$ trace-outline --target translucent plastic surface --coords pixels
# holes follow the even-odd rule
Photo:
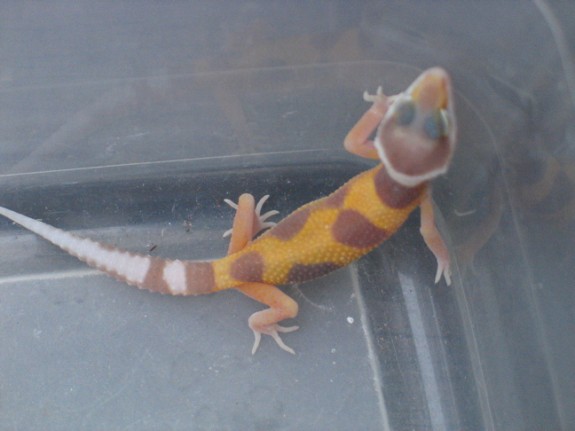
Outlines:
[[[575,157],[573,45],[575,12],[569,3],[523,2],[230,2],[63,1],[49,2],[7,2],[0,7],[0,204],[51,224],[132,250],[170,258],[216,258],[225,254],[227,243],[220,235],[230,227],[233,211],[222,202],[249,190],[257,196],[271,194],[268,206],[284,214],[327,193],[370,164],[344,153],[342,139],[368,106],[360,96],[381,86],[388,95],[403,90],[424,68],[439,65],[449,70],[454,83],[459,130],[458,148],[450,172],[433,184],[438,219],[452,251],[454,284],[433,286],[434,262],[419,234],[417,213],[393,238],[354,265],[313,282],[284,290],[300,303],[299,331],[283,337],[298,353],[291,357],[265,338],[256,356],[250,356],[252,337],[246,318],[261,306],[233,291],[197,298],[174,298],[137,291],[91,270],[53,246],[0,219],[0,430],[188,430],[227,429],[575,430],[575,330]]]

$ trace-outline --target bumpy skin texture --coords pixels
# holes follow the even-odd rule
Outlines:
[[[391,180],[383,165],[380,165],[353,178],[329,196],[312,202],[298,209],[237,253],[213,263],[216,290],[249,282],[258,282],[276,285],[301,283],[326,274],[336,269],[347,265],[370,251],[395,233],[415,207],[419,204],[427,188],[425,184],[414,188],[406,188]]]
[[[241,195],[237,204],[227,201],[236,211],[232,229],[223,235],[232,234],[227,257],[211,262],[168,260],[133,253],[72,234],[1,207],[0,214],[23,226],[88,264],[126,283],[155,292],[174,295],[198,295],[234,288],[269,307],[252,315],[247,321],[255,336],[252,354],[257,350],[262,334],[270,335],[283,350],[294,353],[280,338],[279,333],[295,331],[297,327],[282,327],[278,322],[298,315],[298,304],[278,289],[275,285],[299,283],[319,277],[348,264],[372,250],[396,232],[416,207],[421,207],[421,233],[426,243],[437,259],[436,283],[443,275],[450,284],[449,253],[434,223],[433,207],[428,181],[446,171],[455,147],[455,121],[449,76],[442,69],[434,68],[423,72],[406,91],[388,98],[379,89],[376,95],[364,94],[364,99],[373,103],[346,136],[344,146],[349,152],[381,162],[377,166],[354,177],[332,194],[303,206],[276,225],[266,220],[277,212],[260,213],[267,196],[257,203],[251,194]],[[259,232],[270,227],[268,231],[253,240]],[[368,139],[377,128],[375,140]]]

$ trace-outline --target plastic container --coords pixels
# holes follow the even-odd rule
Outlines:
[[[370,164],[344,152],[342,138],[368,106],[360,96],[381,84],[388,95],[401,91],[424,69],[437,64],[449,70],[454,83],[459,129],[458,150],[450,171],[433,185],[440,223],[453,255],[454,284],[433,286],[434,261],[418,233],[419,216],[415,213],[397,235],[358,263],[303,286],[285,288],[300,304],[299,331],[283,336],[298,355],[287,355],[266,337],[255,357],[250,354],[252,339],[246,318],[262,306],[233,291],[197,298],[175,298],[138,291],[90,269],[54,247],[6,221],[0,223],[0,429],[11,430],[276,430],[575,430],[575,294],[575,182],[573,30],[573,5],[520,2],[224,2],[15,2],[2,5],[0,25],[0,204],[51,224],[135,251],[173,258],[215,258],[224,254],[228,243],[220,235],[229,227],[234,212],[222,202],[245,191],[272,195],[267,206],[284,214],[331,191]]]

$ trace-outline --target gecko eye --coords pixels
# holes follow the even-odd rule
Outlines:
[[[410,125],[413,121],[415,117],[415,106],[413,101],[408,100],[401,103],[396,109],[395,114],[397,123],[401,126],[406,126]]]
[[[448,118],[446,110],[437,110],[425,120],[423,127],[426,135],[432,140],[436,140],[447,135],[448,125]]]

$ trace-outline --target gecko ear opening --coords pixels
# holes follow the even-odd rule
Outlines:
[[[375,142],[379,157],[393,179],[404,186],[412,187],[436,177],[446,172],[454,152],[456,140],[456,126],[450,77],[442,68],[433,68],[425,71],[413,82],[407,90],[396,98],[386,114],[378,129]]]

